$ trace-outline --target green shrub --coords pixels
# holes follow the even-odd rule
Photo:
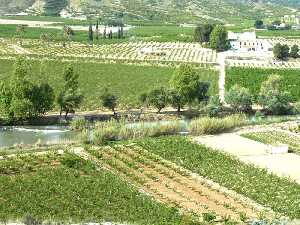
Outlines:
[[[77,117],[75,118],[71,121],[70,126],[71,130],[78,131],[83,131],[88,128],[90,124],[89,125],[89,121],[88,121],[83,117]]]
[[[102,123],[96,123],[95,128],[93,135],[93,143],[96,144],[101,145],[111,141],[126,140],[143,138],[148,137],[155,137],[167,135],[173,135],[178,134],[181,130],[181,124],[178,122],[173,122],[165,124],[148,125],[141,123],[135,126],[126,125],[125,121],[118,122],[114,120],[108,122]]]
[[[246,124],[246,119],[245,115],[241,114],[238,114],[230,116],[223,118],[212,118],[206,117],[198,119],[193,120],[190,124],[189,126],[189,130],[192,135],[193,135],[216,134],[224,132],[243,125]]]
[[[226,103],[230,105],[233,110],[237,112],[250,112],[248,111],[252,110],[252,97],[247,88],[241,87],[239,85],[235,85],[226,93],[225,98]]]

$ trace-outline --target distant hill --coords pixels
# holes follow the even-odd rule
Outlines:
[[[299,6],[300,0],[0,0],[0,12],[4,13],[19,12],[33,5],[33,3],[35,7],[42,6],[43,13],[51,15],[56,14],[63,8],[68,7],[75,11],[80,11],[86,14],[96,14],[105,19],[125,17],[132,20],[155,21],[161,21],[183,23],[183,22],[192,23],[203,21],[218,21],[228,23],[233,23],[242,19],[248,19],[272,17],[280,16],[291,13],[291,10],[284,6]]]

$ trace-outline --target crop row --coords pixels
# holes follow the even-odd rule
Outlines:
[[[233,198],[219,190],[213,189],[210,184],[202,180],[201,182],[192,178],[190,174],[168,162],[163,160],[159,157],[155,156],[140,148],[133,146],[114,146],[114,148],[106,148],[98,150],[92,150],[91,153],[97,157],[106,165],[111,169],[122,175],[127,179],[139,186],[147,192],[151,193],[156,198],[164,202],[178,206],[186,211],[200,215],[211,212],[215,212],[223,218],[231,217],[232,219],[239,220],[243,217],[252,218],[257,216],[257,211],[245,203]]]
[[[300,218],[299,203],[300,205],[300,185],[288,179],[282,178],[272,174],[267,171],[242,162],[235,158],[218,151],[215,151],[211,149],[192,142],[188,139],[184,137],[175,137],[149,138],[135,141],[139,145],[149,151],[175,163],[215,182],[225,187],[251,199],[262,205],[269,207],[275,212],[283,214],[292,218]]]
[[[0,48],[0,53],[5,54],[20,54],[57,57],[65,57],[94,58],[104,60],[127,60],[143,62],[144,61],[177,62],[202,63],[215,63],[217,55],[214,51],[202,48],[200,44],[184,43],[179,43],[171,42],[167,43],[149,42],[142,42],[122,43],[106,45],[99,45],[89,46],[71,42],[66,47],[62,47],[61,44],[49,44],[41,43],[37,41],[23,44],[21,48],[17,43],[11,43],[3,39],[2,38]]]

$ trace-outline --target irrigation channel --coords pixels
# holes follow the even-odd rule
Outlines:
[[[42,144],[57,144],[66,142],[70,141],[74,141],[77,139],[79,132],[73,131],[67,126],[4,126],[0,128],[0,148],[7,147],[11,147],[15,145],[32,145],[37,143]],[[161,124],[171,123],[175,121],[159,121],[155,122],[142,122],[128,123],[127,126],[153,126]],[[188,120],[180,120],[179,123],[182,124],[182,129],[181,133],[184,134],[186,133],[187,129]]]

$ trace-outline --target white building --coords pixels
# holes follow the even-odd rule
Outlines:
[[[271,43],[264,39],[258,39],[255,32],[254,32],[235,33],[230,31],[228,33],[228,39],[230,42],[232,50],[242,52],[268,52],[273,50],[273,47]]]

